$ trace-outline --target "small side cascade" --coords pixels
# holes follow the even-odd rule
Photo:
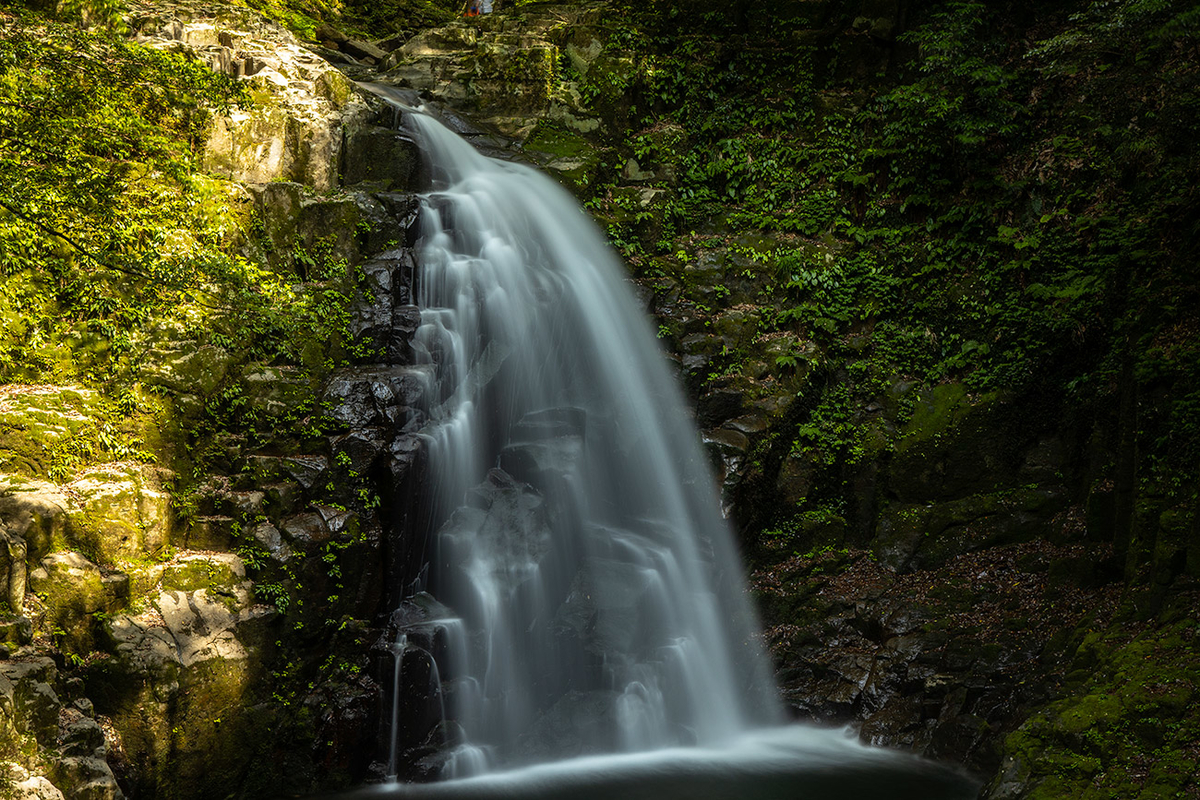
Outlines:
[[[394,663],[392,690],[392,702],[389,755],[387,778],[388,782],[395,782],[397,778],[396,763],[400,709],[400,692],[404,653],[407,648],[407,634],[399,633],[390,649],[393,655]]]

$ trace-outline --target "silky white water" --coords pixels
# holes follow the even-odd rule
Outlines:
[[[428,164],[433,189],[424,196],[418,252],[421,325],[414,340],[419,360],[434,365],[437,388],[428,436],[437,507],[446,522],[437,535],[431,587],[438,599],[463,618],[471,644],[463,661],[442,670],[452,700],[447,711],[490,767],[596,753],[641,751],[680,745],[713,745],[782,719],[771,676],[756,639],[756,623],[742,587],[740,563],[716,503],[714,483],[678,388],[615,255],[573,199],[552,181],[527,167],[487,158],[429,116],[409,116]],[[515,479],[488,472],[498,466]],[[488,478],[490,489],[472,489]]]
[[[423,650],[398,633],[393,681],[398,696],[404,652],[418,651],[429,659],[442,716],[441,784],[422,788],[392,784],[388,791],[414,797],[627,798],[967,798],[977,787],[955,771],[859,743],[849,731],[783,725],[783,715],[742,580],[741,564],[717,504],[717,489],[671,370],[637,304],[623,266],[572,197],[547,178],[524,166],[486,158],[431,117],[405,112],[426,159],[431,188],[423,197],[418,252],[421,323],[414,340],[415,357],[435,375],[429,424],[421,432],[429,448],[435,523],[427,620],[419,624],[442,645]],[[393,707],[389,772],[396,773],[396,713]]]

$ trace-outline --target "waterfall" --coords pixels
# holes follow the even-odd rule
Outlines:
[[[571,195],[526,166],[486,157],[432,118],[406,108],[405,121],[428,162],[417,246],[420,322],[412,342],[418,369],[431,376],[428,422],[420,432],[430,458],[433,526],[426,591],[404,601],[392,617],[397,629],[389,773],[396,775],[400,670],[405,651],[421,655],[436,686],[441,721],[420,748],[421,774],[450,780],[427,786],[392,786],[403,797],[651,798],[815,797],[972,798],[978,786],[955,771],[860,744],[851,731],[786,725],[742,578],[742,569],[695,426],[621,264]],[[387,87],[367,86],[392,101]]]
[[[428,588],[465,626],[468,645],[460,657],[442,665],[449,719],[459,725],[473,755],[467,762],[492,768],[590,754],[643,751],[682,745],[717,745],[750,729],[780,723],[781,713],[742,580],[740,563],[716,500],[716,487],[682,396],[618,259],[574,199],[552,181],[526,166],[488,158],[428,115],[405,115],[427,161],[430,189],[423,195],[418,252],[421,323],[414,340],[417,364],[427,364],[434,375],[430,421],[422,432],[429,451],[436,521]],[[451,757],[448,769],[461,776],[464,759]]]

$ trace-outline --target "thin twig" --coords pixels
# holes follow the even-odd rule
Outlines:
[[[23,213],[17,209],[0,200],[0,207],[17,217],[41,229],[45,232],[62,240],[94,263],[102,268],[120,272],[124,274],[149,280],[150,276],[138,271],[122,267],[109,263],[95,255],[67,235],[44,223]]]

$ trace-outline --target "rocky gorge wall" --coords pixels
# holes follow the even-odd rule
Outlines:
[[[964,266],[946,276],[954,322],[930,317],[897,336],[903,312],[883,312],[877,295],[847,308],[843,288],[904,265],[881,265],[869,237],[917,236],[870,225],[940,184],[932,166],[912,199],[886,195],[873,207],[869,192],[912,155],[890,139],[863,145],[889,149],[893,163],[845,150],[844,125],[883,126],[878,97],[897,106],[923,91],[915,70],[921,41],[936,58],[963,19],[922,15],[904,3],[737,4],[730,8],[654,6],[667,28],[620,18],[629,10],[598,4],[528,4],[513,13],[420,33],[382,62],[383,78],[447,102],[522,142],[522,153],[577,192],[623,254],[687,388],[732,521],[739,527],[785,695],[799,719],[852,723],[866,740],[960,763],[986,779],[989,798],[1188,792],[1196,727],[1193,682],[1178,677],[1193,656],[1196,498],[1168,490],[1136,452],[1152,450],[1150,429],[1187,380],[1136,390],[1126,373],[1111,376],[1116,390],[1084,407],[1065,387],[1085,381],[1086,347],[1051,348],[1030,377],[983,387],[953,343],[973,312],[968,298],[988,277]],[[735,134],[704,151],[705,130],[732,117]],[[919,148],[941,134],[926,128],[901,131]],[[1062,30],[1064,17],[1049,9],[1034,31]],[[1002,328],[969,333],[1000,348]],[[779,165],[807,158],[819,165],[806,174]],[[947,359],[923,373],[923,348]],[[725,193],[720,202],[694,199],[714,185]],[[787,149],[773,149],[768,132],[778,124]],[[959,234],[943,232],[925,246],[932,252]],[[1100,712],[1095,703],[1113,691],[1123,698]],[[988,134],[991,148],[1009,147],[1004,134]],[[952,230],[966,216],[951,200]],[[1190,435],[1159,428],[1160,442]],[[1013,7],[1014,28],[1033,14]],[[978,22],[990,11],[963,9]],[[1018,282],[1024,309],[1034,304]],[[496,92],[505,79],[520,90]]]
[[[280,27],[244,9],[199,5],[135,5],[127,23],[138,44],[188,55],[245,84],[253,101],[214,122],[203,150],[203,165],[221,201],[217,212],[246,227],[238,245],[245,257],[291,279],[300,301],[334,317],[331,332],[299,331],[291,343],[294,360],[256,361],[219,334],[222,318],[197,306],[157,320],[136,334],[132,388],[123,403],[84,385],[7,381],[0,392],[0,535],[3,539],[0,668],[0,793],[21,798],[201,797],[303,791],[364,781],[377,749],[382,699],[368,652],[381,635],[378,616],[393,606],[418,558],[407,551],[404,505],[419,495],[420,453],[408,435],[422,420],[422,377],[404,366],[416,321],[413,259],[415,150],[386,109]]]

